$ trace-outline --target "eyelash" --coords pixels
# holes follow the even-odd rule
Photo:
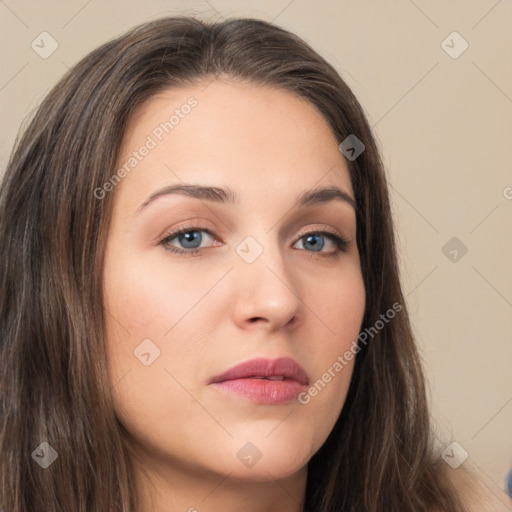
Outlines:
[[[199,225],[189,226],[181,225],[171,232],[166,234],[160,241],[159,244],[163,246],[165,250],[173,253],[191,255],[199,255],[203,250],[198,248],[186,249],[180,249],[174,246],[169,245],[169,242],[181,234],[198,231],[204,231],[214,238],[216,238],[214,234],[207,228]],[[350,243],[344,236],[337,232],[323,231],[309,231],[302,234],[298,237],[297,242],[309,235],[317,235],[330,237],[336,247],[335,251],[327,253],[312,251],[306,251],[313,258],[317,256],[334,258],[339,257],[342,252],[346,252]]]

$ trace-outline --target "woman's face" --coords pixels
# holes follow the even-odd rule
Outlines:
[[[145,468],[161,471],[192,471],[260,481],[289,477],[302,471],[330,433],[344,404],[355,360],[342,357],[358,336],[365,305],[365,294],[356,242],[356,220],[349,172],[337,141],[323,117],[307,101],[278,89],[216,81],[208,85],[168,90],[147,102],[132,118],[126,132],[117,174],[96,196],[115,193],[114,211],[107,246],[104,276],[109,371],[116,414],[143,453]],[[301,200],[306,195],[324,188],[338,188],[341,194],[324,193]],[[253,361],[250,366],[226,375],[232,367]],[[176,186],[197,188],[166,193],[166,188]],[[336,242],[338,234],[347,240],[346,246]]]

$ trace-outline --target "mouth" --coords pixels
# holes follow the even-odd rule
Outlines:
[[[309,383],[308,375],[302,367],[291,358],[284,357],[276,359],[257,358],[237,365],[225,372],[212,378],[208,383],[218,389],[227,393],[240,395],[256,403],[270,405],[294,401]]]

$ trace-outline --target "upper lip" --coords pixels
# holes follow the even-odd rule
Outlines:
[[[275,359],[257,358],[244,362],[233,367],[223,373],[212,378],[209,383],[216,383],[230,380],[253,377],[266,377],[281,376],[288,379],[292,379],[304,385],[308,385],[309,381],[306,371],[294,360],[288,357],[283,357]]]

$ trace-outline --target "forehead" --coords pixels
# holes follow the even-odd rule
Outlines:
[[[120,188],[128,188],[139,195],[148,194],[156,186],[188,181],[214,185],[222,184],[246,194],[267,194],[273,190],[296,195],[299,191],[319,185],[336,185],[353,194],[346,161],[338,148],[339,143],[327,122],[314,106],[294,93],[273,87],[214,80],[210,80],[193,86],[167,89],[152,97],[138,108],[127,125],[118,165],[123,166],[131,159],[134,166]]]

